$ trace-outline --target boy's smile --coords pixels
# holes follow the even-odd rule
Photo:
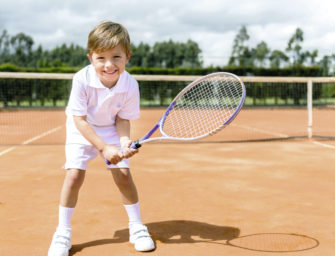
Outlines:
[[[97,74],[100,80],[105,87],[112,88],[116,84],[121,74],[124,72],[126,64],[127,64],[131,56],[127,56],[124,50],[120,44],[115,47],[109,50],[97,53],[98,52],[93,52],[92,55],[87,55],[90,61],[94,67]]]

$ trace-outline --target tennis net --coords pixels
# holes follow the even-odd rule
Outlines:
[[[269,77],[241,77],[246,86],[247,96],[244,107],[234,122],[223,131],[212,137],[208,137],[199,142],[237,142],[269,140],[283,140],[300,138],[335,139],[335,78]],[[73,74],[14,73],[5,73],[0,73],[0,145],[55,144],[65,144],[65,109],[71,89],[71,81]],[[135,139],[139,137],[158,121],[165,108],[179,91],[199,76],[134,75],[135,79],[139,82],[141,98],[141,118],[133,122],[132,129],[132,135]]]

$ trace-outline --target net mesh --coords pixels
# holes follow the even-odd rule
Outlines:
[[[233,123],[214,136],[208,136],[201,140],[192,141],[191,143],[214,143],[282,140],[307,138],[309,124],[308,120],[309,112],[307,108],[307,83],[310,78],[313,82],[312,93],[312,138],[316,140],[335,144],[335,77],[323,78],[267,77],[241,77],[245,85],[246,91],[246,98],[242,109]],[[73,74],[18,73],[0,73],[0,147],[5,145],[30,145],[65,144],[65,125],[66,121],[65,110],[71,89],[71,81]],[[137,139],[143,136],[161,117],[170,103],[183,88],[199,77],[191,76],[151,75],[133,75],[139,83],[141,102],[141,117],[137,120],[132,122],[131,131],[132,139]],[[202,116],[205,110],[216,107],[215,101],[208,100],[207,107],[199,98],[198,115]]]
[[[162,132],[170,137],[188,139],[195,138],[214,133],[221,129],[234,115],[241,105],[244,93],[244,86],[236,77],[223,73],[219,73],[207,77],[196,82],[183,90],[180,95],[177,96],[177,100],[170,111],[165,120],[163,127]]]

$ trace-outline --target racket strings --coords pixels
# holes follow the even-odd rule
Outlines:
[[[179,98],[167,117],[163,126],[163,130],[166,135],[177,138],[192,138],[201,136],[210,133],[214,133],[218,130],[223,127],[226,122],[232,117],[238,108],[241,102],[243,93],[243,87],[239,80],[233,77],[220,75],[203,80],[193,86],[189,89]]]

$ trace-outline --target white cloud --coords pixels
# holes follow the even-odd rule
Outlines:
[[[332,12],[335,8],[335,1],[331,0],[251,0],[195,0],[191,1],[185,0],[144,0],[140,1],[136,0],[125,1],[121,0],[106,1],[100,0],[64,0],[56,1],[34,0],[1,0],[0,18],[0,29],[7,29],[11,35],[23,32],[33,37],[36,46],[42,44],[44,48],[51,48],[64,43],[73,43],[85,46],[88,33],[95,25],[103,20],[112,20],[124,24],[129,30],[132,41],[136,44],[143,42],[151,44],[157,41],[172,39],[176,41],[184,41],[191,39],[197,42],[202,50],[206,64],[224,65],[229,57],[234,37],[242,25],[246,25],[250,36],[249,44],[253,47],[261,41],[265,41],[271,49],[285,50],[288,41],[298,26],[304,33],[303,50],[319,49],[319,56],[335,53],[333,49],[335,42],[335,16]]]

